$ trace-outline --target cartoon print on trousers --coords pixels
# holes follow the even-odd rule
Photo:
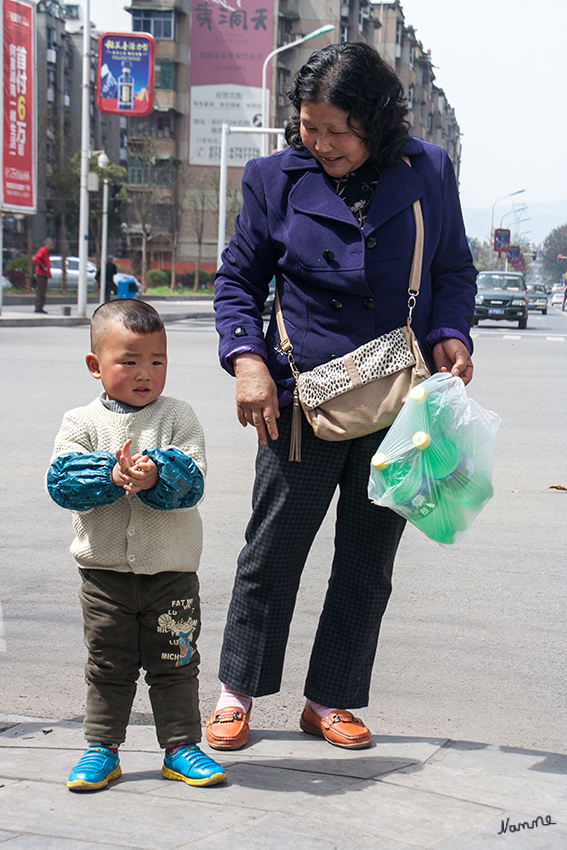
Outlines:
[[[169,642],[178,647],[178,653],[162,653],[162,659],[171,660],[176,660],[175,666],[179,667],[187,665],[194,651],[194,647],[191,644],[193,633],[197,625],[197,621],[189,616],[184,620],[177,621],[171,613],[177,614],[177,611],[161,614],[158,618],[158,632],[162,633],[169,632],[175,639]],[[184,607],[190,607],[193,600],[186,600],[187,605]]]

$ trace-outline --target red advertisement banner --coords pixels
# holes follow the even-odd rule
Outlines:
[[[12,0],[3,0],[3,133],[2,156],[2,206],[4,211],[34,214],[36,210],[36,177],[35,70],[34,44],[35,38],[35,10],[31,3]]]

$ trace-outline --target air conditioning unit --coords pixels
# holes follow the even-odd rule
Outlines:
[[[55,64],[57,63],[57,51],[53,48],[48,48],[46,52],[46,59],[48,63]]]

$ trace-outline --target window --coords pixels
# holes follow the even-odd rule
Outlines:
[[[165,89],[176,90],[176,73],[177,67],[175,63],[167,61],[159,60],[155,62],[155,72],[154,83],[156,89]]]
[[[65,16],[69,19],[79,19],[79,5],[70,5],[68,4],[64,6],[65,12]]]
[[[158,138],[174,138],[174,116],[170,113],[166,114],[158,115],[156,117],[156,134]]]
[[[340,41],[341,43],[348,42],[349,38],[349,27],[347,26],[341,26],[340,31]]]
[[[133,32],[145,32],[150,34],[157,39],[167,39],[172,40],[174,37],[174,11],[146,10],[137,9],[133,10]]]

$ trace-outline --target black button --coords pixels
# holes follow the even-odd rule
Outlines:
[[[234,329],[234,336],[236,337],[240,337],[248,335],[246,329],[240,326]]]
[[[377,243],[377,240],[373,237],[368,237],[366,240],[366,246],[368,249],[372,249],[376,247]]]
[[[335,259],[335,256],[333,252],[329,250],[325,250],[323,253],[323,257],[326,261],[330,263],[331,262]]]
[[[332,309],[337,310],[341,309],[343,304],[339,301],[335,299],[334,299],[330,301],[330,305]]]
[[[366,309],[370,310],[374,308],[375,304],[375,302],[373,298],[369,297],[363,299],[363,305]]]

